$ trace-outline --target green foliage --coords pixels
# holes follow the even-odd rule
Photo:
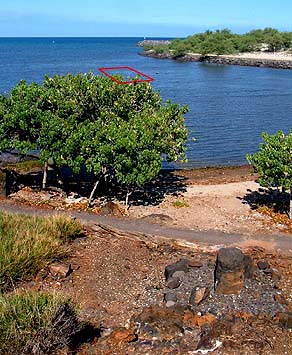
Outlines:
[[[38,355],[50,354],[57,350],[61,349],[70,343],[74,334],[79,330],[79,327],[75,311],[71,303],[61,297],[35,293],[27,293],[23,294],[12,294],[5,296],[0,294],[0,353],[3,355],[12,355],[16,354],[27,355],[33,354]]]
[[[20,280],[28,279],[33,276],[42,268],[54,260],[60,259],[66,255],[65,242],[81,233],[81,226],[79,222],[63,216],[58,216],[43,218],[30,217],[18,215],[12,215],[4,213],[0,213],[0,291],[7,288],[12,284]]]
[[[264,142],[260,144],[260,148],[258,152],[253,155],[247,155],[247,160],[253,165],[255,172],[259,173],[260,176],[259,181],[262,186],[269,187],[273,186],[276,187],[281,187],[285,190],[291,189],[292,185],[292,129],[289,135],[285,135],[282,131],[278,131],[275,135],[270,135],[264,132],[262,136]]]
[[[46,77],[42,85],[34,83],[28,85],[23,81],[19,83],[8,98],[2,98],[0,102],[0,151],[17,149],[25,153],[31,149],[40,149],[40,158],[42,162],[52,159],[57,166],[67,165],[78,173],[83,165],[91,172],[99,176],[105,171],[112,171],[117,178],[119,182],[128,186],[135,185],[141,186],[155,177],[161,168],[162,156],[169,160],[176,160],[184,154],[184,144],[188,135],[183,118],[188,109],[169,102],[163,104],[159,93],[153,91],[150,85],[146,83],[135,85],[118,85],[108,78],[91,74]]]
[[[232,33],[231,31],[227,29],[212,31],[208,31],[190,36],[184,39],[175,39],[168,45],[163,45],[159,47],[159,52],[171,52],[176,56],[180,56],[190,52],[195,53],[199,53],[203,55],[212,54],[220,55],[221,54],[234,54],[240,52],[249,52],[263,50],[271,51],[288,50],[292,47],[292,32],[279,32],[278,30],[271,28],[266,28],[262,30],[260,29],[254,30],[242,35]],[[148,45],[144,50],[155,49],[155,48]]]

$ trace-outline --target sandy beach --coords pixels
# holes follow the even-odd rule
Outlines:
[[[235,55],[222,55],[219,57],[236,58],[245,59],[264,60],[270,60],[275,61],[273,60],[286,61],[292,61],[292,53],[282,52],[248,52],[246,53],[242,53]]]

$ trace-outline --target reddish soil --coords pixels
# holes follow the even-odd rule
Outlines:
[[[281,324],[278,316],[265,314],[251,314],[247,311],[236,314],[227,314],[222,318],[215,319],[207,313],[199,315],[186,309],[176,308],[171,311],[166,308],[163,299],[166,288],[164,273],[165,266],[182,258],[198,261],[210,267],[214,265],[216,256],[215,251],[204,252],[200,247],[191,244],[182,248],[173,240],[141,240],[140,235],[106,231],[89,225],[85,237],[76,241],[70,246],[68,263],[72,265],[73,273],[66,278],[58,278],[44,272],[44,280],[40,275],[32,282],[22,286],[43,291],[56,291],[71,297],[80,306],[80,319],[88,321],[94,326],[103,331],[102,336],[80,346],[72,352],[79,355],[96,354],[100,355],[151,354],[155,355],[172,354],[190,355],[204,353],[196,350],[197,345],[192,338],[200,334],[201,340],[208,342],[218,340],[219,348],[210,353],[216,355],[292,355],[292,332]],[[184,184],[180,192],[168,191],[157,204],[131,206],[129,223],[134,223],[135,218],[148,217],[152,214],[162,214],[169,217],[166,221],[160,216],[155,223],[164,224],[178,228],[182,227],[197,231],[215,230],[220,232],[239,233],[253,237],[255,246],[244,251],[253,257],[255,265],[258,260],[265,260],[281,274],[281,279],[271,284],[274,291],[279,294],[279,302],[284,303],[285,315],[292,311],[292,250],[281,251],[267,250],[256,246],[258,232],[270,235],[285,231],[285,225],[271,223],[271,217],[255,212],[246,196],[252,193],[261,193],[254,177],[249,176],[249,167],[221,168],[197,169],[190,171],[179,171],[174,174]],[[167,322],[162,324],[159,335],[161,342],[154,339],[140,340],[136,335],[135,321],[140,317],[145,317],[151,304],[155,312],[163,318],[166,314]],[[183,341],[178,345],[169,334],[176,334],[179,323],[184,325]],[[265,294],[258,294],[258,301],[263,303]],[[72,354],[68,348],[63,354]]]

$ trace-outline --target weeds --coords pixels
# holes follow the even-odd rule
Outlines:
[[[177,200],[173,202],[173,206],[176,208],[179,208],[190,207],[188,203],[184,201],[181,201]]]

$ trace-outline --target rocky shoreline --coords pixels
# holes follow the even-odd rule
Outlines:
[[[244,66],[261,67],[281,69],[292,69],[292,57],[283,58],[285,57],[274,58],[275,56],[268,57],[259,55],[258,57],[239,56],[219,55],[207,55],[195,54],[189,53],[182,56],[176,56],[173,54],[168,52],[162,53],[157,53],[153,50],[150,50],[139,53],[144,56],[160,59],[170,59],[179,61],[184,62],[199,62],[215,64],[222,65],[235,65]]]

